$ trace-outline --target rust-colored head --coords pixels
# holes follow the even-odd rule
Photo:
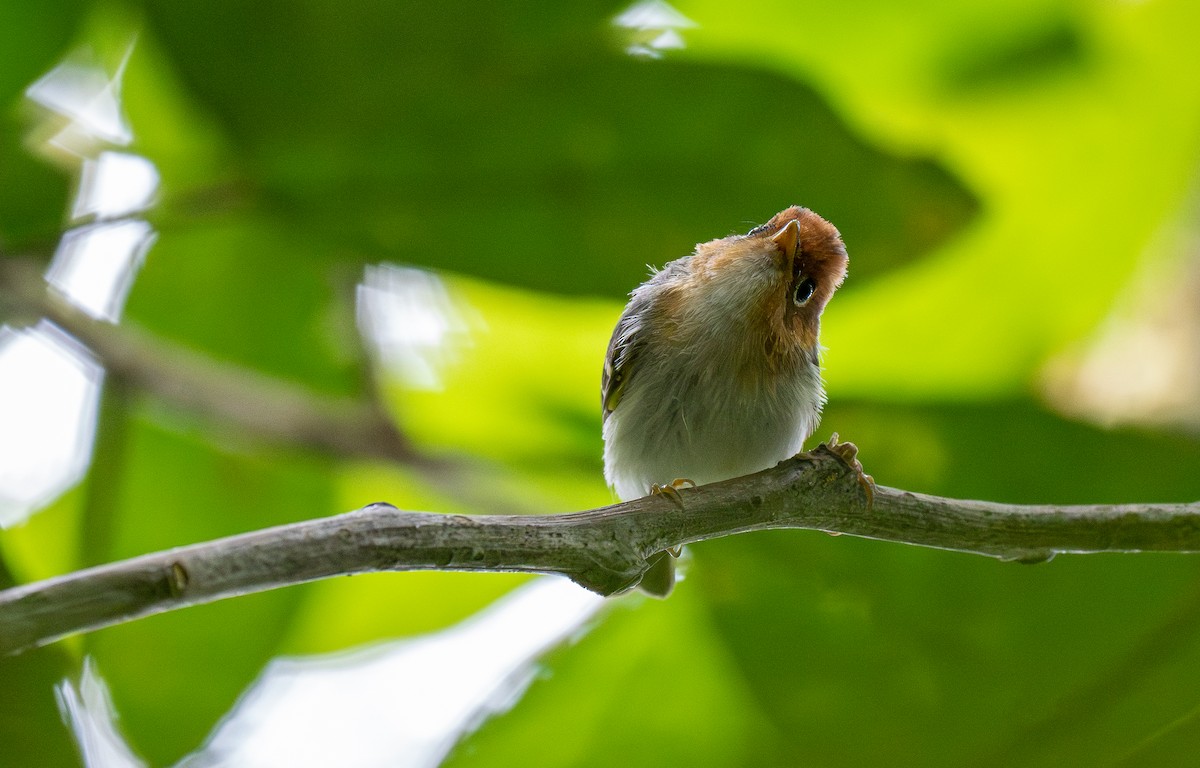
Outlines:
[[[671,262],[635,291],[630,303],[614,338],[632,339],[631,327],[669,351],[677,348],[707,360],[750,388],[773,385],[774,376],[789,376],[818,366],[820,314],[846,275],[847,256],[836,228],[806,208],[790,207],[744,235],[734,235],[699,244],[692,255]]]
[[[768,334],[768,347],[777,342],[784,349],[796,345],[815,352],[818,340],[820,314],[846,275],[848,259],[844,245],[836,228],[809,209],[794,206],[786,209],[746,234],[719,239],[697,246],[696,256],[702,265],[698,271],[709,279],[727,280],[766,259],[773,265],[766,290],[753,292],[754,303],[745,309],[762,319],[763,331]]]
[[[849,258],[839,233],[834,226],[809,209],[793,206],[773,216],[771,220],[747,233],[746,238],[770,239],[777,249],[782,260],[781,266],[790,272],[787,296],[788,315],[802,320],[809,318],[815,321],[845,277]]]

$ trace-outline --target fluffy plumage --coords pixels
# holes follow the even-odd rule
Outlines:
[[[683,477],[702,484],[762,470],[798,452],[816,427],[825,400],[818,356],[820,314],[846,274],[847,254],[835,227],[808,209],[791,207],[744,235],[736,235],[698,245],[693,254],[669,263],[633,292],[610,341],[602,381],[606,478],[623,500],[647,495],[652,485]]]

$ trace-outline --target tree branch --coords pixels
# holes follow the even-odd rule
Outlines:
[[[369,391],[358,397],[325,396],[301,385],[198,353],[127,323],[118,326],[92,318],[50,290],[33,260],[7,255],[0,248],[0,311],[29,319],[47,318],[85,346],[101,361],[108,376],[128,386],[130,390],[213,423],[229,426],[256,438],[322,452],[335,457],[352,456],[398,462],[422,476],[447,495],[467,505],[492,512],[522,511],[518,506],[475,490],[491,473],[487,462],[466,456],[434,455],[415,446],[387,411],[377,391]]]
[[[386,504],[374,504],[350,513],[253,532],[101,566],[0,592],[0,654],[13,653],[64,637],[164,611],[331,576],[378,571],[435,570],[558,573],[603,596],[632,588],[648,567],[647,557],[672,547],[738,533],[779,528],[813,529],[1030,562],[1045,560],[1059,552],[1200,551],[1200,503],[1072,506],[1026,506],[949,499],[867,484],[849,444],[819,447],[757,474],[680,492],[679,502],[660,495],[584,512],[552,515],[445,515],[402,511]]]
[[[108,374],[161,401],[213,421],[231,425],[251,434],[281,443],[315,448],[336,456],[359,456],[396,461],[431,474],[451,469],[450,463],[419,453],[375,399],[327,396],[287,381],[215,359],[167,341],[127,324],[117,326],[92,318],[49,290],[34,264],[21,259],[7,258],[0,262],[0,306],[13,312],[48,318],[92,351],[102,362]]]

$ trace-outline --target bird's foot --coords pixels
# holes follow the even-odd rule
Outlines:
[[[675,546],[658,553],[650,558],[651,565],[640,583],[640,588],[645,592],[657,597],[665,597],[672,591],[675,580],[675,569],[674,560],[681,555],[682,546]],[[651,486],[651,495],[668,497],[683,511],[684,505],[679,491],[684,488],[695,488],[697,483],[689,479],[678,478],[665,485],[655,484]]]
[[[676,503],[682,510],[684,506],[682,499],[679,493],[679,489],[696,487],[696,483],[692,480],[681,478],[677,478],[666,485],[653,484],[651,487],[651,495],[666,496]]]
[[[857,473],[858,481],[865,492],[868,510],[873,504],[875,489],[875,481],[871,476],[865,473],[862,465],[858,458],[858,448],[853,442],[839,442],[839,435],[835,432],[831,437],[828,444],[829,449],[840,458]]]

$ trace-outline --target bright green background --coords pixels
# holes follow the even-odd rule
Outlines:
[[[689,47],[653,62],[625,56],[614,3],[174,2],[17,2],[0,4],[0,238],[7,250],[49,252],[61,228],[71,181],[24,150],[20,90],[79,44],[113,67],[133,29],[140,30],[122,92],[140,152],[163,173],[163,198],[153,217],[160,234],[130,299],[128,320],[191,347],[328,393],[355,394],[362,386],[349,298],[363,265],[386,260],[438,268],[484,322],[440,393],[387,389],[402,427],[427,447],[486,457],[501,469],[478,479],[495,498],[547,512],[607,504],[599,457],[598,368],[623,296],[654,265],[801,203],[840,227],[851,255],[851,276],[824,316],[830,402],[819,438],[835,430],[856,443],[879,482],[926,492],[1015,502],[1185,501],[1200,498],[1200,442],[1180,431],[1104,431],[1054,415],[1036,394],[1045,361],[1093,334],[1140,264],[1171,250],[1162,233],[1190,224],[1200,141],[1200,4],[1193,2],[735,3],[696,0],[676,6],[701,26],[683,32]],[[812,533],[779,531],[699,544],[687,579],[668,601],[618,601],[586,637],[546,659],[547,671],[512,712],[487,723],[452,756],[453,765],[1182,765],[1200,752],[1200,559],[1181,556],[1062,557],[1035,567]],[[90,653],[107,680],[132,747],[156,765],[192,751],[273,655],[331,650],[434,630],[467,616],[522,580],[503,576],[422,573],[330,581],[154,617],[0,662],[0,764],[72,765],[74,752],[54,708],[52,686]],[[104,412],[93,475],[26,525],[0,534],[1,580],[19,580],[387,499],[401,507],[467,511],[397,468],[337,460],[218,431],[134,396]]]

